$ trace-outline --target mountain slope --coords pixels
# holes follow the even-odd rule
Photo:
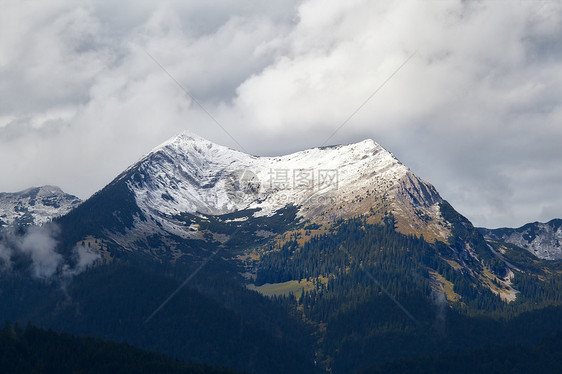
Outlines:
[[[64,215],[81,203],[81,200],[75,196],[64,193],[59,187],[53,186],[44,186],[40,187],[36,187],[13,193],[0,193],[0,228],[10,226],[19,226],[40,225],[56,217]]]
[[[479,228],[480,232],[484,235],[486,239],[505,242],[518,246],[527,250],[539,258],[549,260],[558,260],[562,259],[562,219],[554,219],[546,223],[536,222],[527,224],[518,228],[503,228],[493,229]]]

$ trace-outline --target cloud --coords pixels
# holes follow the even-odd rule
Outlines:
[[[46,225],[39,227],[32,227],[20,240],[18,244],[21,252],[28,255],[32,261],[32,276],[43,279],[53,276],[61,264],[63,259],[61,255],[55,251],[56,245],[55,237],[58,233],[58,228],[53,225]]]
[[[90,266],[92,265],[101,258],[100,254],[92,251],[85,246],[77,245],[73,250],[73,254],[75,258],[76,262],[73,268],[67,264],[63,267],[62,276],[64,278],[70,278],[74,276],[79,274],[84,271]]]
[[[37,279],[48,280],[61,280],[66,282],[72,277],[81,273],[101,257],[100,255],[83,246],[76,246],[73,250],[73,257],[71,261],[64,259],[62,255],[57,252],[57,240],[60,230],[57,225],[50,223],[40,226],[32,226],[26,232],[21,234],[17,233],[4,231],[0,237],[0,270],[9,272],[14,270],[13,264],[22,260],[18,257],[22,257],[29,259],[29,269],[30,275]]]
[[[136,7],[108,7],[101,2],[92,3],[89,7],[75,8],[72,3],[63,2],[51,7],[19,7],[16,2],[3,13],[3,19],[26,19],[22,26],[8,23],[2,35],[7,35],[3,50],[18,49],[1,73],[0,95],[6,98],[0,111],[0,157],[19,161],[3,165],[1,170],[15,177],[2,180],[2,190],[17,190],[44,180],[50,180],[83,197],[88,196],[157,144],[193,124],[199,123],[198,129],[208,127],[208,118],[192,108],[191,100],[149,57],[145,50],[157,58],[178,81],[182,82],[203,102],[216,103],[233,97],[236,87],[249,76],[270,63],[274,48],[267,45],[290,25],[290,3],[272,2],[267,6],[248,1],[241,7],[234,8],[226,2],[163,2],[158,5],[148,2]]]
[[[561,111],[559,103],[562,92],[562,4],[555,2],[427,2],[317,1],[203,1],[123,2],[118,5],[93,0],[81,6],[62,0],[54,2],[8,2],[0,16],[0,52],[0,74],[0,158],[11,161],[0,164],[1,190],[10,191],[50,183],[85,198],[162,141],[186,128],[221,144],[238,147],[170,77],[168,73],[193,95],[249,153],[272,156],[319,145],[413,53],[411,60],[330,140],[331,144],[374,138],[423,178],[435,185],[444,197],[479,226],[518,225],[530,220],[552,218],[562,211],[562,202],[556,192],[562,178]],[[163,71],[145,52],[150,53],[167,71]]]

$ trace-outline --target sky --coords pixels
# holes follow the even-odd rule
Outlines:
[[[154,147],[184,130],[191,131],[212,141],[256,155],[279,155],[327,144],[350,143],[372,138],[388,150],[420,177],[434,185],[447,201],[479,227],[512,227],[562,216],[562,3],[557,1],[463,1],[281,0],[258,1],[242,0],[139,1],[0,1],[0,191],[15,192],[32,186],[55,185],[85,200]]]

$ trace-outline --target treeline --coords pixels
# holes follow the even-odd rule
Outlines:
[[[57,374],[72,373],[91,374],[148,373],[193,374],[235,374],[236,372],[226,368],[219,368],[185,363],[166,356],[138,349],[126,344],[105,341],[88,337],[78,337],[68,334],[45,330],[29,325],[25,329],[16,324],[6,323],[0,333],[0,372],[7,374],[16,373],[28,373]]]

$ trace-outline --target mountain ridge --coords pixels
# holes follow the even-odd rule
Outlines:
[[[20,191],[11,193],[7,192],[0,192],[0,228],[35,225],[40,225],[67,213],[76,207],[82,202],[78,197],[66,193],[56,186],[48,185],[38,187],[33,187]]]
[[[562,219],[553,219],[545,223],[536,221],[517,228],[510,228],[504,227],[495,229],[479,228],[479,231],[483,234],[486,239],[505,242],[518,246],[525,249],[540,259],[553,260],[558,260],[562,259]]]
[[[270,216],[289,203],[300,207],[297,216],[319,222],[333,219],[335,215],[343,218],[368,214],[376,203],[381,211],[391,209],[400,221],[399,225],[406,232],[416,232],[427,231],[426,236],[445,240],[448,234],[446,227],[441,224],[437,204],[443,200],[433,186],[417,177],[388,151],[370,139],[351,144],[309,149],[283,156],[269,157],[254,156],[219,145],[192,134],[184,132],[155,148],[147,155],[116,178],[116,182],[128,178],[127,186],[134,194],[139,208],[147,215],[154,215],[161,225],[174,224],[170,216],[186,213],[191,214],[198,213],[217,215],[248,209],[256,209],[254,216]],[[367,205],[361,203],[364,194],[373,196]],[[409,206],[415,206],[418,212],[412,212]]]
[[[72,212],[58,220],[73,234],[67,245],[87,244],[106,258],[110,257],[107,248],[111,247],[128,255],[139,251],[159,261],[191,263],[195,260],[204,261],[214,248],[236,243],[253,246],[252,255],[238,253],[243,268],[255,267],[251,259],[266,249],[260,246],[284,242],[285,233],[297,233],[305,226],[319,227],[318,234],[330,230],[335,221],[360,218],[371,224],[381,223],[391,215],[396,230],[402,234],[418,236],[429,242],[440,242],[455,248],[448,256],[452,260],[479,273],[495,258],[476,229],[447,204],[432,185],[419,178],[382,146],[370,139],[351,144],[309,149],[284,156],[264,157],[250,155],[219,145],[188,132],[184,132],[159,145]],[[498,265],[493,268],[503,277],[507,273]],[[508,280],[499,280],[503,287],[510,291]],[[467,239],[453,238],[453,230]]]

